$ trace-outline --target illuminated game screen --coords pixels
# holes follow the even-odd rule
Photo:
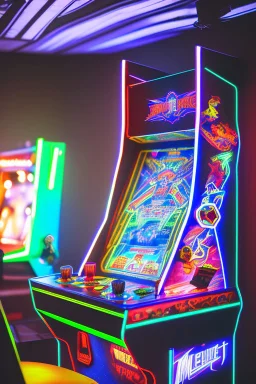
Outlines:
[[[13,166],[8,159],[0,171],[0,247],[6,253],[24,248],[26,244],[27,237],[31,226],[31,213],[34,194],[34,175],[33,164],[29,167],[17,169],[16,164]],[[0,160],[1,163],[4,160]]]
[[[171,254],[188,208],[193,166],[193,148],[170,149],[147,151],[140,151],[133,173],[116,217],[111,238],[108,244],[103,263],[104,270],[152,280],[158,279]]]

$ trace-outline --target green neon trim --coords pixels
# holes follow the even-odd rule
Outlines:
[[[112,315],[117,317],[124,318],[124,314],[107,309],[94,305],[87,303],[58,294],[48,291],[38,288],[33,287],[32,290],[38,292],[60,299],[70,302],[86,307],[102,312]]]
[[[239,207],[238,198],[239,193],[238,182],[238,161],[240,153],[240,134],[238,118],[238,101],[239,103],[238,94],[238,87],[234,84],[218,74],[206,67],[205,66],[205,70],[212,74],[214,76],[220,79],[228,84],[234,88],[235,92],[235,119],[237,131],[239,142],[237,157],[236,168],[236,189],[235,187],[236,193],[236,219],[235,217],[236,225],[235,223],[236,229],[235,243],[236,245],[236,257],[235,261],[236,265],[235,276],[235,281],[237,290],[241,305],[236,324],[233,336],[233,378],[232,383],[235,384],[236,380],[236,368],[235,370],[236,362],[236,344],[235,342],[236,338],[236,334],[241,313],[243,306],[243,301],[239,287],[238,282],[238,232],[239,226],[238,211]]]
[[[200,314],[209,313],[207,312],[212,312],[238,306],[240,306],[240,302],[236,302],[236,303],[227,304],[216,307],[208,308],[203,309],[184,313],[180,314],[177,314],[161,318],[146,320],[139,323],[132,324],[128,324],[125,329],[130,329],[148,325],[163,322],[169,321],[186,317],[194,316]]]
[[[121,338],[124,342],[125,333],[126,325],[127,324],[128,312],[129,311],[125,310],[124,315],[124,316],[121,332]]]
[[[72,327],[83,331],[89,333],[113,343],[126,348],[126,344],[122,340],[118,338],[102,332],[89,327],[62,317],[43,310],[41,310],[37,308],[37,309],[40,313],[57,321],[65,324]]]
[[[179,72],[174,74],[170,74],[165,76],[160,77],[146,81],[138,82],[140,83],[131,84],[130,87],[132,87],[146,83],[147,83],[163,79],[170,77],[171,77],[182,74],[189,72],[195,71],[194,67],[193,69],[191,69]]]
[[[169,384],[173,384],[173,365],[174,353],[173,349],[170,349],[169,352]]]
[[[53,154],[51,167],[49,181],[48,185],[48,189],[50,190],[54,189],[55,184],[55,180],[56,176],[57,166],[59,154],[59,148],[55,146]]]
[[[12,260],[18,259],[26,257],[25,261],[26,260],[30,252],[32,237],[34,223],[34,219],[36,211],[38,192],[39,181],[40,175],[41,164],[43,145],[44,139],[42,138],[37,139],[36,154],[35,175],[34,182],[34,197],[32,205],[31,219],[32,219],[30,231],[27,240],[25,248],[25,250],[23,250],[14,254],[4,256],[3,261]]]
[[[36,307],[33,293],[32,289],[31,282],[32,281],[28,280],[31,296],[32,304],[34,309],[37,314],[41,319],[44,323],[44,320],[40,313],[38,311]],[[57,343],[57,364],[60,368],[61,364],[61,347],[60,342],[56,337],[55,339]]]
[[[14,337],[10,328],[9,323],[8,321],[3,307],[1,301],[0,302],[0,310],[2,314],[5,324],[6,327],[12,344],[16,357],[18,361],[19,363],[20,361],[20,357],[17,348],[16,343],[14,339]]]

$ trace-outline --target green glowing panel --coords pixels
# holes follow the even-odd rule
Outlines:
[[[124,314],[122,313],[106,309],[106,308],[101,307],[84,302],[65,296],[58,294],[45,290],[38,288],[34,288],[33,286],[32,291],[33,291],[37,292],[63,300],[74,303],[75,304],[90,308],[98,311],[106,313],[110,315],[122,318],[124,318]]]
[[[37,140],[36,148],[32,147],[36,161],[35,162],[33,176],[33,199],[31,207],[29,230],[23,249],[7,252],[4,258],[4,262],[18,262],[29,261],[34,271],[38,275],[52,273],[52,267],[47,265],[42,265],[39,261],[44,245],[43,240],[47,235],[51,234],[54,238],[54,246],[56,251],[58,247],[59,227],[59,221],[64,170],[65,154],[65,143],[48,142],[41,138]]]
[[[127,347],[123,340],[120,339],[107,334],[94,329],[90,327],[85,326],[79,323],[69,320],[69,319],[58,316],[49,312],[38,309],[37,309],[41,314],[59,322],[60,322],[69,326],[94,335],[98,337],[106,340],[117,345],[119,345],[123,347]]]

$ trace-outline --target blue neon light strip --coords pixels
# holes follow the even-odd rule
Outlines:
[[[121,332],[121,338],[124,342],[125,333],[126,325],[127,324],[128,312],[129,311],[125,310],[124,315],[124,316]]]
[[[174,361],[174,351],[175,350],[171,349],[169,351],[169,384],[173,384],[173,371],[174,363],[173,365]]]

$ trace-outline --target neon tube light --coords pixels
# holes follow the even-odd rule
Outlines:
[[[150,36],[164,32],[178,29],[188,27],[192,27],[195,21],[197,21],[197,17],[191,17],[191,18],[179,20],[165,22],[139,29],[125,35],[122,35],[111,40],[107,40],[99,44],[94,45],[86,50],[89,52],[93,52],[97,51],[104,50],[118,46]]]
[[[235,92],[235,118],[237,130],[238,140],[238,146],[236,166],[236,215],[235,224],[236,228],[235,245],[236,251],[235,266],[236,264],[235,273],[235,281],[238,294],[240,301],[240,310],[237,319],[233,336],[233,384],[235,384],[236,374],[235,376],[236,368],[235,370],[236,360],[236,346],[235,342],[238,325],[241,314],[243,307],[243,301],[239,287],[238,282],[238,227],[239,229],[238,212],[239,207],[238,204],[238,196],[239,192],[238,187],[238,163],[240,152],[240,134],[238,116],[238,90],[237,86],[223,77],[209,69],[210,68],[205,67],[204,69],[211,74],[225,82],[234,88]]]
[[[35,22],[30,27],[22,36],[22,39],[29,40],[31,40],[40,37],[40,36],[51,22],[58,17],[61,13],[68,5],[72,4],[73,0],[55,0],[44,12],[43,14],[39,16]]]
[[[176,0],[162,0],[160,3],[159,0],[144,0],[134,4],[134,2],[117,9],[112,10],[89,20],[85,17],[78,23],[71,23],[70,27],[64,26],[59,28],[53,33],[51,39],[48,35],[46,41],[33,50],[36,51],[55,51],[59,49],[63,49],[72,44],[76,39],[76,43],[81,42],[92,35],[103,31],[109,28],[114,28],[123,21],[128,21],[151,12],[158,11],[170,5],[170,3],[176,3]],[[195,20],[190,19],[189,23],[192,25]],[[169,25],[167,29],[171,29]]]
[[[222,255],[218,237],[217,228],[214,228],[214,230],[217,246],[220,258],[222,270],[223,279],[224,283],[224,287],[225,289],[227,288],[226,277],[224,267]]]
[[[199,135],[200,121],[201,99],[201,47],[197,45],[196,50],[196,107],[195,130],[195,140],[193,168],[192,179],[191,183],[190,196],[186,215],[184,219],[182,227],[180,228],[180,232],[173,250],[162,276],[158,288],[158,295],[161,291],[163,286],[170,267],[174,258],[180,241],[188,219],[191,211],[194,193],[195,182],[196,176],[197,160],[198,156],[198,145]]]
[[[33,291],[48,295],[49,296],[55,297],[55,298],[63,300],[82,306],[86,307],[102,312],[107,313],[107,314],[122,318],[123,318],[126,316],[122,313],[116,312],[111,310],[84,302],[65,296],[48,291],[38,288],[32,287],[32,289]]]
[[[128,76],[137,80],[141,83],[147,82],[147,81],[138,77],[133,75],[130,75]]]
[[[61,341],[66,344],[68,351],[68,352],[70,359],[73,371],[76,372],[76,370],[73,357],[71,351],[69,343],[65,340],[57,336],[52,329],[48,323],[43,317],[42,319],[43,321],[56,340],[57,341]],[[58,347],[58,360],[59,364],[60,364],[61,360],[61,357],[60,350]],[[58,345],[59,347],[59,344]]]
[[[17,361],[20,362],[20,357],[17,348],[12,331],[11,330],[3,307],[1,301],[0,302],[0,310],[2,314],[4,321],[6,327],[12,344],[16,357]]]
[[[38,308],[36,309],[42,314],[57,321],[72,327],[80,330],[94,335],[100,338],[104,339],[122,347],[126,347],[126,345],[123,340],[92,328],[70,320],[62,317],[43,310],[41,310]]]
[[[163,76],[149,80],[145,81],[144,80],[143,83],[147,83],[155,81],[160,80],[171,77],[182,74],[189,72],[195,71],[194,67],[193,69],[191,69],[183,71],[173,74],[171,74]],[[143,84],[142,83],[142,82],[138,82],[140,83],[137,83],[129,85],[129,87],[133,87],[139,85]]]
[[[69,6],[58,16],[59,18],[69,14],[73,12],[78,10],[79,9],[84,7],[87,3],[90,3],[95,0],[76,0]]]
[[[122,59],[122,89],[121,87],[122,93],[122,110],[121,131],[121,135],[119,151],[118,158],[113,178],[110,192],[108,200],[104,218],[102,223],[100,226],[84,259],[79,270],[78,275],[80,276],[83,270],[85,264],[90,256],[95,244],[97,241],[107,221],[114,191],[120,165],[123,153],[124,138],[125,134],[126,111],[126,61]]]
[[[35,303],[34,297],[32,289],[31,282],[32,281],[28,280],[30,291],[32,303],[33,307],[35,311],[39,317],[46,325],[48,328],[48,324],[45,320],[41,315],[37,309]],[[57,365],[60,366],[61,366],[61,349],[60,342],[55,336],[55,339],[57,343]]]
[[[126,323],[127,325],[128,311],[126,310],[125,309],[124,316],[121,332],[121,338],[124,342],[125,333]]]
[[[142,321],[139,323],[130,324],[126,325],[126,330],[135,328],[149,325],[162,322],[170,321],[186,317],[195,316],[199,314],[202,314],[230,308],[240,306],[240,302],[235,302],[237,303],[226,304],[221,306],[206,308],[194,311],[168,316],[161,318],[153,319]]]
[[[0,167],[3,168],[23,168],[27,167],[30,168],[33,164],[31,160],[29,159],[20,159],[14,158],[16,159],[0,159]]]
[[[254,12],[256,9],[256,2],[243,6],[233,9],[232,10],[232,11],[228,13],[224,16],[222,18],[223,20],[232,18],[244,15],[248,13]]]
[[[29,3],[21,14],[14,23],[13,23],[11,27],[5,35],[6,38],[15,38],[26,26],[32,19],[45,5],[48,1],[49,0],[33,0],[33,1]]]
[[[49,190],[53,190],[55,185],[55,180],[56,176],[57,166],[58,161],[59,153],[60,152],[58,147],[55,147],[54,149],[52,161],[50,173],[48,188]]]
[[[170,133],[170,132],[164,132],[160,133],[144,135],[132,136],[132,138],[142,138],[150,136],[155,137],[153,136],[158,137],[160,135],[169,135]],[[184,134],[184,135],[189,132],[190,133],[194,133],[195,130],[192,127],[192,129],[176,131],[172,132],[171,133],[176,134]]]
[[[34,221],[35,216],[36,212],[37,204],[38,191],[40,176],[41,165],[43,146],[44,140],[43,138],[39,138],[37,142],[36,153],[35,175],[34,182],[34,196],[32,206],[31,216],[32,220],[31,228],[28,235],[25,247],[25,250],[16,253],[11,255],[4,256],[3,261],[10,260],[27,256],[29,255],[32,237]]]
[[[16,149],[8,151],[0,152],[0,156],[1,158],[4,157],[13,156],[17,156],[21,154],[25,154],[32,153],[36,151],[36,146],[34,146],[32,147]]]
[[[169,384],[173,384],[173,367],[174,357],[174,353],[173,349],[170,349],[169,352]]]

